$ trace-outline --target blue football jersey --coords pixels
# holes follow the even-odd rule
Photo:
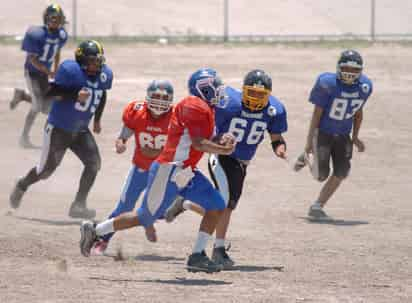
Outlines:
[[[56,127],[61,128],[70,132],[77,132],[86,129],[100,102],[104,91],[111,89],[113,77],[111,69],[105,64],[100,73],[95,76],[88,76],[86,73],[75,60],[65,60],[58,68],[55,78],[56,85],[71,90],[79,90],[84,88],[89,91],[90,95],[86,102],[82,104],[76,100],[55,100],[52,105],[48,118],[48,122]]]
[[[372,92],[372,82],[363,73],[355,85],[347,85],[341,82],[337,77],[336,73],[323,73],[318,78],[310,94],[309,101],[316,105],[321,107],[324,111],[321,117],[319,129],[324,132],[330,134],[348,134],[351,132],[353,121],[353,117],[357,111],[361,109],[365,104]]]
[[[242,93],[234,88],[226,87],[227,100],[216,106],[215,113],[216,128],[217,134],[221,134],[229,132],[235,135],[237,143],[235,150],[231,156],[241,160],[251,160],[255,155],[257,147],[263,140],[265,130],[272,134],[280,134],[287,131],[287,116],[285,108],[281,102],[274,97],[270,95],[268,105],[261,111],[253,112],[242,106]]]
[[[64,46],[67,41],[68,37],[67,33],[64,28],[60,28],[56,33],[51,33],[48,31],[46,26],[34,26],[29,28],[25,34],[22,44],[22,50],[28,53],[37,55],[40,62],[50,70],[55,57],[58,51]],[[25,63],[25,68],[33,72],[39,72],[29,61],[27,55]]]

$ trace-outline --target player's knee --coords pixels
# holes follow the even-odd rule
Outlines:
[[[85,168],[91,173],[93,174],[97,174],[98,172],[101,168],[101,162],[99,158],[97,161],[94,161],[87,164]]]
[[[47,168],[43,170],[39,173],[38,172],[39,178],[43,180],[48,178],[52,175],[55,170],[55,168]]]
[[[334,171],[333,175],[337,178],[342,180],[346,179],[349,175],[350,171],[350,169],[344,169],[346,170],[342,170]]]

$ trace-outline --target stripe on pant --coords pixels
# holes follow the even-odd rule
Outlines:
[[[209,158],[209,162],[213,176],[213,179],[216,181],[219,192],[220,192],[224,199],[226,206],[228,205],[229,197],[229,188],[226,174],[218,159],[218,158],[215,154],[211,154]]]
[[[148,193],[147,204],[148,209],[151,214],[154,215],[161,205],[165,197],[167,186],[169,183],[169,177],[171,173],[175,166],[169,165],[159,165],[155,176],[150,189],[150,192]]]
[[[50,150],[51,140],[52,133],[54,128],[52,124],[47,124],[44,131],[43,138],[43,142],[41,155],[40,162],[36,167],[36,171],[38,175],[43,171],[48,159]]]

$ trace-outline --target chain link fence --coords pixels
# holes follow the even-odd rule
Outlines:
[[[133,0],[102,1],[98,0],[62,0],[57,2],[63,7],[69,23],[67,27],[70,36],[85,37],[101,37],[143,40],[163,39],[188,40],[193,39],[219,41],[291,41],[357,39],[389,39],[393,40],[412,39],[412,0],[348,0],[344,1],[336,0],[225,0],[153,0],[149,1]],[[40,24],[43,10],[51,2],[42,0],[23,0],[9,1],[5,0],[0,2],[0,37],[18,37],[23,35],[28,26]]]

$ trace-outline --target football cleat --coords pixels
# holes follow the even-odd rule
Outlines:
[[[309,208],[308,215],[308,216],[315,220],[326,220],[330,219],[330,218],[322,208],[318,206],[313,205]]]
[[[213,273],[222,271],[221,270],[221,266],[216,264],[216,263],[209,259],[204,251],[203,251],[199,253],[192,253],[189,257],[187,263],[186,269],[190,272],[196,273],[197,272]]]
[[[19,182],[17,181],[12,192],[11,193],[9,198],[10,206],[14,209],[20,208],[19,207],[21,203],[22,199],[22,198],[25,192],[19,185]]]
[[[96,234],[95,225],[92,221],[83,221],[80,227],[81,238],[79,243],[81,254],[86,257],[89,257],[90,255],[91,250],[95,244],[98,240],[98,238]]]
[[[164,215],[166,222],[170,223],[180,214],[186,210],[183,207],[184,198],[180,196],[178,196],[172,204],[166,211]]]
[[[303,168],[307,165],[306,153],[304,151],[303,153],[299,155],[294,164],[293,169],[296,172],[300,171]]]
[[[20,102],[24,100],[24,96],[25,94],[24,90],[16,88],[15,87],[13,97],[9,104],[10,110],[14,110]]]
[[[212,261],[219,265],[224,269],[222,270],[227,270],[232,269],[235,263],[230,257],[227,253],[227,251],[225,247],[214,247],[212,255]]]
[[[96,215],[96,211],[93,209],[89,209],[82,203],[74,201],[72,204],[69,211],[69,216],[73,218],[93,219]]]

